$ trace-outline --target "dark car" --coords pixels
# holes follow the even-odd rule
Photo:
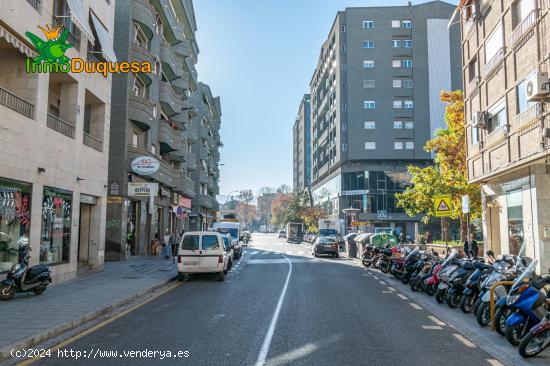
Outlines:
[[[339,257],[338,244],[336,237],[328,236],[321,236],[316,239],[312,247],[312,255],[316,257],[322,254],[329,254],[335,257]]]

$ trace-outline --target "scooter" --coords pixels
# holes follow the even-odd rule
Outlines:
[[[546,299],[546,307],[547,313],[541,322],[532,328],[522,340],[519,346],[519,352],[522,357],[526,358],[535,356],[543,351],[547,347],[550,345],[550,291],[548,291]]]
[[[439,303],[444,303],[447,295],[447,292],[450,286],[449,283],[452,274],[460,268],[460,262],[454,260],[448,263],[446,267],[442,271],[438,273],[439,283],[435,295],[435,300]]]
[[[460,302],[460,309],[465,313],[470,313],[474,308],[475,303],[478,299],[479,294],[481,290],[480,285],[482,280],[487,274],[491,267],[485,263],[479,262],[474,262],[474,266],[476,267],[475,271],[470,275],[465,284]]]
[[[432,271],[431,276],[425,280],[425,288],[426,292],[429,296],[433,296],[436,292],[440,281],[439,275],[448,264],[455,259],[458,254],[457,250],[453,250],[449,256],[441,263],[435,266],[435,267]]]
[[[19,240],[19,259],[18,263],[14,264],[8,274],[6,279],[0,282],[0,300],[9,300],[13,298],[16,293],[29,292],[33,291],[37,295],[42,294],[46,289],[48,284],[52,282],[50,270],[47,265],[37,265],[29,268],[29,261],[30,255],[28,254],[31,250],[27,238],[23,238]]]

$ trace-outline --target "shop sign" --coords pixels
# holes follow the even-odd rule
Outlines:
[[[154,197],[158,195],[158,183],[142,183],[128,182],[128,196],[133,197]]]
[[[171,194],[170,190],[167,189],[163,187],[160,187],[161,191],[161,195],[164,196],[170,197]]]
[[[121,196],[108,196],[107,199],[107,203],[110,204],[120,204],[122,203],[123,197]]]
[[[112,182],[110,185],[110,195],[115,196],[121,195],[120,194],[119,188],[120,190],[120,185],[116,182]]]
[[[192,200],[188,198],[184,197],[180,197],[179,200],[179,206],[181,206],[185,208],[191,209],[192,207]]]
[[[368,191],[364,190],[352,190],[348,191],[342,191],[341,194],[343,196],[362,195],[368,193]]]
[[[356,227],[367,226],[371,225],[369,221],[353,221],[351,224],[352,227]]]
[[[149,175],[153,174],[159,170],[160,166],[160,162],[156,158],[148,156],[139,156],[134,159],[131,164],[132,171],[140,175]]]

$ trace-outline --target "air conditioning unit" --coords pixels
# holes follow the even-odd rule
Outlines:
[[[484,129],[487,127],[488,113],[486,112],[475,112],[472,117],[472,126],[473,126],[477,128]]]
[[[544,73],[537,70],[527,79],[526,92],[527,100],[531,101],[540,99],[545,96],[549,94],[548,85],[549,81],[547,73]]]

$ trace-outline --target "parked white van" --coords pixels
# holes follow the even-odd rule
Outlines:
[[[200,232],[191,232],[185,233],[181,240],[178,252],[178,279],[183,281],[185,274],[194,273],[217,273],[217,279],[223,282],[228,263],[228,257],[225,252],[224,241],[221,234],[214,232],[202,231]]]

